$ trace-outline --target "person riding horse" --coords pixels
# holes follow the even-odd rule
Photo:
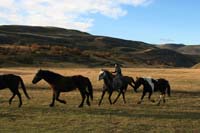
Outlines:
[[[123,77],[121,69],[120,64],[117,64],[116,62],[115,67],[115,71],[111,73],[116,73],[115,78],[113,80],[113,88],[120,89],[121,86],[122,88],[123,82]]]
[[[122,74],[120,65],[116,63],[115,66],[115,71],[111,73],[116,73],[116,76],[122,77]]]

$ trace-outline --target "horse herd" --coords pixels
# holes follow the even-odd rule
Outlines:
[[[136,82],[132,77],[127,76],[123,76],[121,80],[122,81],[114,80],[115,76],[110,72],[108,70],[102,69],[99,74],[98,79],[99,80],[103,80],[104,84],[103,83],[102,94],[98,104],[100,106],[104,96],[107,91],[109,95],[108,99],[110,104],[115,104],[119,97],[121,96],[122,94],[124,103],[126,103],[125,97],[125,93],[127,89],[128,85],[130,85],[136,93],[138,88],[142,85],[143,85],[143,90],[141,98],[138,104],[141,104],[142,101],[147,92],[149,93],[148,99],[152,102],[156,102],[150,98],[153,92],[160,91],[160,97],[158,102],[157,105],[159,105],[163,99],[163,104],[165,101],[165,96],[166,92],[170,97],[170,86],[168,81],[164,79],[158,79],[146,78],[142,77],[136,78]],[[55,73],[51,71],[46,70],[42,70],[40,69],[35,75],[32,81],[33,84],[39,83],[38,82],[43,79],[52,87],[53,92],[52,101],[49,106],[52,107],[55,105],[55,100],[61,103],[66,104],[66,101],[64,100],[59,99],[60,93],[63,92],[68,92],[77,89],[79,90],[82,97],[82,100],[79,106],[79,107],[83,107],[83,105],[86,98],[86,103],[89,107],[90,105],[90,100],[93,100],[93,88],[91,82],[88,77],[85,77],[81,75],[67,76],[63,76],[57,73]],[[13,99],[13,98],[17,95],[19,99],[19,103],[18,107],[21,107],[22,103],[22,100],[21,95],[18,89],[19,84],[21,84],[22,89],[25,95],[29,100],[30,98],[27,92],[23,81],[21,77],[13,74],[6,74],[4,75],[0,75],[0,89],[9,88],[13,94],[9,100],[10,105]],[[117,96],[113,102],[112,103],[111,98],[113,91],[117,91],[118,95]]]

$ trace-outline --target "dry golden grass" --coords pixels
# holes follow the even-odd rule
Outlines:
[[[168,79],[171,85],[172,91],[172,97],[168,98],[166,104],[161,104],[161,106],[157,106],[153,103],[150,103],[145,97],[145,101],[140,105],[136,104],[141,95],[141,91],[135,94],[130,87],[126,94],[127,104],[123,104],[121,96],[115,105],[109,105],[108,96],[106,95],[101,106],[98,106],[98,101],[101,95],[102,82],[98,81],[97,79],[100,68],[53,68],[45,68],[64,75],[73,75],[80,74],[89,77],[92,82],[94,89],[94,99],[91,107],[85,106],[81,109],[77,107],[80,103],[81,97],[78,91],[61,94],[61,99],[65,99],[68,103],[66,105],[56,102],[56,105],[53,109],[48,106],[51,100],[52,94],[51,90],[46,82],[42,81],[36,85],[32,85],[31,81],[38,68],[1,68],[0,73],[13,73],[22,76],[27,88],[28,93],[32,98],[31,100],[27,100],[21,90],[23,99],[23,104],[22,108],[18,108],[18,98],[16,97],[12,105],[8,106],[8,100],[11,96],[10,92],[8,89],[0,91],[0,132],[182,132],[200,132],[199,122],[200,124],[200,82],[199,69],[149,69],[123,68],[124,75],[128,75],[134,77],[138,76]],[[157,99],[160,93],[154,93],[152,98]],[[113,98],[116,97],[116,93],[114,93]],[[108,68],[110,70],[114,69]]]
[[[200,76],[197,75],[200,74],[200,69],[159,69],[133,68],[124,68],[123,70],[123,74],[126,75],[134,77],[144,77],[163,78],[168,79],[170,83],[173,90],[186,91],[200,91]],[[75,75],[79,75],[77,74],[83,75],[89,77],[93,84],[95,90],[96,89],[100,89],[102,86],[102,82],[97,81],[98,73],[99,73],[101,69],[99,68],[43,68],[49,70],[68,76]],[[24,80],[25,84],[26,82],[27,87],[33,87],[31,82],[35,74],[39,68],[23,68],[17,67],[19,68],[2,68],[0,69],[0,73],[12,73],[16,74],[21,75]],[[41,82],[35,87],[47,87],[47,83],[43,82]],[[113,71],[115,71],[111,68],[107,68],[108,70]]]

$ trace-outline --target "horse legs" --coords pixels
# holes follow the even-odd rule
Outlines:
[[[12,96],[9,100],[9,104],[11,105],[12,101],[16,94],[14,92]]]
[[[164,94],[160,94],[160,96],[159,100],[157,104],[159,106],[161,102],[161,98],[162,100],[164,96]]]
[[[126,103],[125,96],[125,92],[122,92],[122,93],[124,104]]]
[[[66,104],[66,101],[64,100],[59,99],[60,93],[58,90],[55,94],[56,100],[60,102],[61,103]]]
[[[119,91],[118,95],[114,101],[113,104],[115,104],[122,92],[120,89],[120,93]]]
[[[151,99],[152,92],[149,92],[149,96],[148,97],[149,101],[154,102],[156,101]]]
[[[143,93],[141,97],[141,100],[137,103],[140,104],[141,104],[143,99],[146,94],[146,92],[144,90]]]
[[[52,101],[50,105],[48,106],[53,107],[54,106],[55,100],[55,91],[53,91]]]
[[[165,103],[166,102],[165,98],[165,94],[163,94],[163,103]]]
[[[100,106],[100,105],[102,101],[106,91],[103,91],[101,97],[101,98],[98,105]]]
[[[21,107],[22,103],[21,94],[20,95],[19,91],[17,91],[17,95],[19,99],[19,103],[18,107]]]
[[[9,88],[13,94],[13,96],[9,99],[9,103],[10,105],[12,101],[15,96],[16,95],[17,95],[19,99],[19,103],[18,107],[21,107],[22,103],[22,100],[21,95],[18,89],[18,85],[17,83],[16,87],[13,87]]]
[[[88,106],[90,106],[89,95],[88,91],[87,93],[86,91],[87,99],[86,101]]]
[[[82,97],[82,101],[80,105],[79,104],[79,108],[82,107],[83,107],[83,105],[85,98],[85,92],[81,90],[83,90],[84,89],[79,89]]]
[[[110,104],[112,104],[111,97],[113,92],[112,90],[109,94],[109,97],[108,97]]]

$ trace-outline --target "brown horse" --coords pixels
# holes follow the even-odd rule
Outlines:
[[[19,99],[19,103],[18,107],[21,107],[22,103],[22,100],[21,95],[18,89],[19,84],[20,82],[23,91],[25,95],[29,100],[30,98],[27,92],[26,93],[26,89],[25,86],[21,77],[13,74],[7,74],[5,75],[0,75],[0,90],[7,88],[9,88],[13,94],[11,98],[9,99],[9,103],[10,105],[12,101],[15,96],[17,95]]]
[[[32,81],[33,84],[35,84],[41,80],[42,79],[43,79],[48,83],[49,83],[53,90],[53,96],[51,104],[48,106],[53,107],[54,105],[55,100],[56,100],[64,104],[66,104],[66,101],[58,99],[61,92],[68,92],[76,89],[77,87],[80,92],[82,97],[82,101],[79,107],[83,107],[83,104],[86,97],[87,97],[87,105],[90,106],[89,96],[93,101],[93,90],[92,85],[89,79],[89,78],[80,75],[70,76],[63,76],[59,74],[46,70],[39,70],[36,74],[33,80]]]

